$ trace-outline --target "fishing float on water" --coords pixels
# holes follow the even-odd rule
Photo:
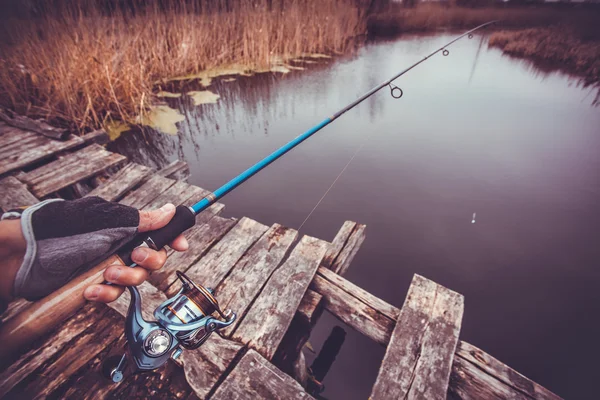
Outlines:
[[[347,105],[261,160],[191,206],[178,206],[172,220],[163,228],[137,235],[114,255],[73,280],[62,288],[34,303],[14,318],[0,326],[0,342],[4,344],[0,350],[0,359],[7,360],[30,342],[40,337],[84,305],[83,290],[92,283],[103,283],[102,273],[109,265],[120,264],[135,267],[130,256],[134,248],[144,245],[156,250],[161,249],[181,234],[195,225],[196,216],[260,171],[353,108],[382,89],[388,87],[393,98],[398,99],[403,96],[403,90],[392,83],[398,78],[440,52],[445,56],[449,55],[449,46],[466,36],[472,38],[474,32],[499,21],[495,20],[480,25],[462,34],[370,90]],[[136,287],[128,287],[131,297],[125,328],[129,351],[115,359],[114,365],[109,367],[106,375],[115,382],[122,380],[125,366],[132,363],[138,371],[153,370],[163,365],[170,358],[176,358],[182,353],[182,348],[195,349],[204,343],[211,333],[231,325],[237,317],[232,310],[221,310],[211,290],[194,282],[181,272],[177,271],[178,278],[182,281],[182,288],[176,295],[162,303],[153,313],[157,321],[144,321],[141,312],[141,295]],[[474,212],[472,223],[476,223]],[[127,360],[128,353],[132,360]]]

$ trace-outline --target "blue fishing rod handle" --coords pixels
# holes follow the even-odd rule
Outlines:
[[[176,213],[167,225],[159,229],[152,231],[140,233],[134,237],[134,239],[117,252],[118,255],[126,265],[131,265],[133,262],[131,258],[131,254],[134,249],[145,243],[151,248],[155,250],[159,250],[174,240],[178,236],[190,228],[195,225],[195,217],[196,215],[192,209],[186,206],[181,205],[176,208]]]

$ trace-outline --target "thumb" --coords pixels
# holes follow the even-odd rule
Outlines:
[[[159,209],[150,211],[144,210],[139,210],[140,218],[138,229],[139,232],[144,232],[158,229],[164,227],[171,220],[175,213],[175,207],[172,203],[168,203]]]

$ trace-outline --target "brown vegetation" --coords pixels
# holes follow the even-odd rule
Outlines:
[[[554,26],[549,28],[537,28],[515,31],[500,31],[492,34],[489,41],[490,45],[499,47],[505,52],[512,55],[559,64],[581,75],[590,83],[600,82],[600,40],[584,40],[572,28],[561,26]]]
[[[31,0],[27,4],[36,3],[35,12],[9,18],[5,13],[0,26],[0,105],[24,113],[67,122],[82,130],[104,126],[114,120],[131,121],[145,112],[154,100],[157,82],[167,78],[189,75],[216,68],[228,70],[266,70],[276,61],[308,53],[341,53],[352,47],[355,38],[368,32],[375,36],[395,35],[403,32],[426,31],[442,28],[467,29],[494,19],[501,19],[503,29],[541,27],[536,30],[496,32],[489,42],[512,54],[555,61],[569,66],[594,80],[598,80],[598,21],[600,17],[599,8],[560,6],[468,8],[443,4],[421,4],[413,8],[382,0],[178,0],[56,0],[49,2]],[[547,28],[560,23],[562,28]],[[48,9],[39,7],[49,3]]]
[[[50,10],[38,10],[36,16],[2,21],[0,32],[0,103],[21,113],[42,114],[46,117],[75,123],[79,129],[99,127],[112,119],[131,120],[145,110],[151,101],[154,83],[161,79],[229,65],[246,66],[250,69],[267,67],[277,58],[316,52],[343,52],[349,47],[352,38],[365,32],[364,16],[353,0],[280,0],[275,7],[270,0],[247,2],[174,0],[166,2],[130,2],[127,7],[109,7],[108,3],[82,1],[75,6],[72,0],[58,10],[54,1]],[[144,4],[137,8],[133,4]]]
[[[492,20],[501,20],[493,29],[504,29],[491,34],[489,44],[500,48],[509,54],[554,64],[582,75],[589,84],[600,80],[600,7],[593,4],[575,6],[562,4],[512,7],[492,6],[481,8],[451,7],[440,4],[422,4],[411,8],[392,6],[369,17],[368,22],[369,34],[377,36],[391,36],[406,32],[429,31],[442,28],[451,29],[468,29]]]

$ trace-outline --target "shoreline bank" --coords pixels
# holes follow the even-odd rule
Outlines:
[[[364,12],[351,0],[334,0],[299,2],[292,0],[280,2],[276,8],[268,0],[237,4],[232,10],[207,10],[211,3],[197,2],[193,4],[203,9],[189,9],[191,2],[176,0],[166,6],[160,2],[150,2],[141,9],[119,8],[108,13],[98,5],[72,4],[61,9],[50,9],[28,19],[4,17],[0,33],[0,105],[22,114],[49,119],[82,132],[103,127],[110,121],[132,121],[156,102],[157,82],[174,77],[183,76],[232,65],[255,71],[269,70],[280,65],[279,61],[309,53],[343,54],[352,49],[355,38],[365,33]]]

